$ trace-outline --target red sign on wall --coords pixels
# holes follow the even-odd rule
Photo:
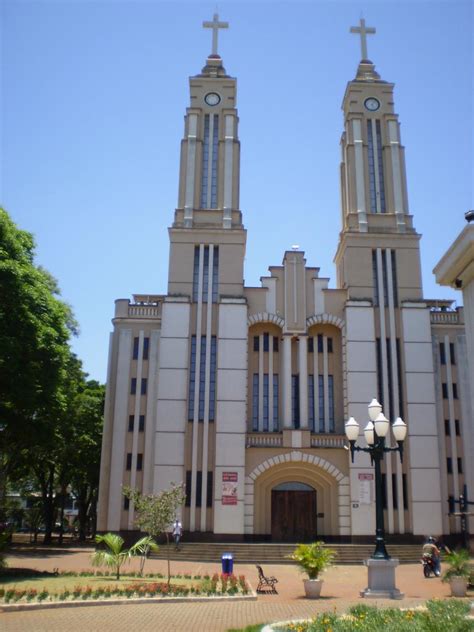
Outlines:
[[[238,472],[222,472],[222,505],[237,505],[237,496],[238,476]]]

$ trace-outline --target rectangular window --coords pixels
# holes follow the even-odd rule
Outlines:
[[[209,397],[209,421],[215,421],[216,392],[217,366],[217,337],[212,335],[211,340],[210,374]]]
[[[455,383],[452,384],[453,397],[454,399],[458,399],[458,397],[457,384]]]
[[[458,469],[458,473],[461,474],[463,473],[462,464],[462,460],[459,456],[457,459]]]
[[[278,375],[274,374],[273,377],[273,431],[278,433],[279,427],[279,386]]]
[[[460,436],[460,423],[458,419],[455,419],[455,432],[456,436]]]
[[[392,278],[392,279],[394,307],[398,307],[398,285],[397,274],[396,255],[396,251],[391,249]]]
[[[141,393],[142,395],[146,395],[147,391],[147,378],[142,378],[141,381]]]
[[[314,339],[313,337],[309,337],[308,340],[308,353],[314,353]]]
[[[144,339],[143,350],[143,360],[148,360],[149,358],[149,337],[145,337]]]
[[[378,170],[379,182],[380,204],[380,210],[383,214],[386,212],[385,195],[384,180],[383,159],[383,155],[382,138],[380,120],[376,120],[376,128],[377,146],[378,164],[377,166]]]
[[[328,353],[333,353],[333,339],[329,337],[327,339],[327,349]]]
[[[378,278],[378,274],[377,259],[376,250],[372,250],[372,265],[373,287],[373,300],[374,306],[379,306]]]
[[[197,471],[196,482],[196,507],[201,507],[202,503],[202,471]]]
[[[268,433],[269,429],[269,374],[264,374],[263,379],[264,377],[263,390],[263,431]]]
[[[329,419],[329,432],[335,432],[334,406],[334,384],[333,375],[328,375],[328,397]]]
[[[318,353],[323,353],[323,336],[322,334],[318,334],[317,337]]]
[[[387,251],[384,249],[381,250],[382,262],[383,285],[384,299],[384,306],[388,307],[388,282],[387,259]]]
[[[199,267],[200,251],[200,247],[196,244],[194,251],[194,257],[193,280],[193,295],[192,299],[194,303],[198,301],[199,273]]]
[[[134,415],[129,415],[129,419],[128,430],[129,432],[133,432],[134,426]]]
[[[319,404],[319,432],[323,433],[325,432],[324,421],[324,384],[323,375],[318,375],[318,382],[319,400],[318,398]]]
[[[300,420],[299,397],[299,375],[292,375],[292,411],[293,429],[299,429],[300,425]]]
[[[126,511],[130,510],[129,509],[130,501],[128,497],[124,497],[123,508]]]
[[[444,420],[445,428],[445,436],[450,436],[450,421],[448,420]]]
[[[203,264],[203,270],[202,293],[202,300],[205,304],[208,300],[208,295],[209,273],[209,246],[205,246],[203,251],[204,255]]]
[[[445,347],[444,343],[439,343],[439,349],[440,361],[441,365],[445,365],[446,363]]]
[[[209,170],[210,132],[210,115],[206,114],[204,118],[204,132],[202,154],[202,167],[201,190],[201,208],[208,208],[208,182]]]
[[[212,292],[212,302],[217,304],[218,300],[218,291],[219,287],[218,283],[219,275],[219,250],[218,246],[214,246],[213,253],[213,269]]]
[[[454,343],[450,343],[449,348],[450,346],[450,361],[452,365],[454,365],[456,364],[455,355],[455,350]]]
[[[189,380],[188,405],[188,420],[193,421],[194,417],[194,401],[195,387],[196,365],[196,336],[191,336],[191,355],[190,359]]]
[[[206,350],[206,337],[201,335],[200,367],[199,392],[198,421],[203,421],[204,419],[205,391],[205,372]]]
[[[254,352],[258,352],[259,350],[259,336],[254,336],[253,339],[253,350]]]
[[[258,425],[258,420],[259,398],[259,376],[258,372],[253,374],[252,403],[252,428],[255,433],[259,430]]]
[[[137,456],[137,465],[136,467],[137,471],[141,471],[142,470],[143,460],[143,455],[142,453],[138,453]]]
[[[389,418],[394,420],[394,413],[393,390],[393,386],[392,361],[391,346],[389,337],[386,340],[387,367],[388,386],[389,396]]]
[[[213,503],[213,473],[214,472],[210,471],[207,474],[207,500],[206,505],[208,508],[212,507]]]
[[[381,339],[376,337],[376,356],[377,378],[377,382],[378,400],[381,404],[383,409],[384,405],[383,389],[382,372],[382,367],[381,344]]]
[[[144,431],[145,423],[145,415],[140,415],[139,418],[139,432],[143,432]]]
[[[278,336],[273,336],[273,352],[278,352],[279,350],[279,340]]]
[[[219,121],[219,116],[214,114],[213,141],[212,163],[211,170],[211,208],[213,209],[217,208],[217,182],[218,160],[218,143]]]
[[[377,213],[376,194],[375,168],[376,169],[375,159],[374,142],[372,130],[372,120],[368,118],[367,123],[368,156],[369,182],[370,190],[369,188],[370,196],[370,209],[372,213]]]
[[[448,399],[448,392],[447,383],[442,383],[442,395],[443,399]]]
[[[403,506],[406,511],[408,508],[408,495],[407,476],[404,472],[402,475],[402,481],[403,501]]]
[[[192,473],[189,469],[187,472],[186,470],[185,487],[185,492],[186,498],[185,503],[185,507],[190,507],[191,501],[191,481]]]
[[[452,474],[452,459],[453,458],[449,457],[447,459],[447,472],[448,474]]]
[[[309,427],[312,432],[315,432],[314,403],[314,375],[308,375],[308,419]]]
[[[392,489],[393,507],[394,509],[398,509],[398,505],[397,484],[397,475],[394,473],[392,473]]]
[[[133,350],[133,360],[139,359],[138,358],[139,341],[139,337],[134,337]]]
[[[130,394],[135,395],[136,393],[137,382],[137,378],[131,378],[131,385]]]
[[[269,350],[269,333],[264,333],[263,336],[263,350],[264,352],[268,352]]]
[[[132,453],[127,453],[126,462],[126,470],[131,470],[132,462]]]

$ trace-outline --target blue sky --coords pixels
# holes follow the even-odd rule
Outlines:
[[[115,299],[137,293],[166,293],[168,261],[168,233],[177,201],[179,153],[185,109],[189,103],[188,76],[199,73],[211,48],[211,32],[201,28],[202,21],[211,19],[216,3],[143,1],[3,0],[1,7],[2,41],[0,201],[20,227],[36,234],[38,261],[57,278],[64,298],[72,305],[82,333],[72,344],[92,377],[105,381],[108,340]],[[280,265],[284,251],[296,242],[306,254],[308,265],[321,267],[320,275],[331,277],[330,287],[335,287],[334,257],[340,228],[339,143],[342,125],[341,103],[347,81],[353,79],[360,57],[359,39],[348,31],[364,15],[367,25],[377,27],[377,34],[368,38],[368,52],[382,78],[395,83],[395,111],[400,115],[402,140],[405,145],[410,209],[421,241],[425,297],[462,299],[459,293],[436,286],[431,270],[464,225],[464,212],[473,206],[473,3],[453,0],[446,2],[423,1],[375,2],[219,2],[220,19],[230,21],[230,29],[220,33],[219,49],[228,73],[238,78],[241,154],[241,206],[248,235],[245,271],[246,285],[258,285],[269,265]]]

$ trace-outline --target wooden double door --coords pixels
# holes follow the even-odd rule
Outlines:
[[[272,490],[271,507],[272,541],[305,542],[314,541],[316,537],[316,490]]]

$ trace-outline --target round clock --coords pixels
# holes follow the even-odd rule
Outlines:
[[[204,99],[207,105],[214,106],[220,103],[221,99],[221,98],[218,93],[213,92],[209,92],[211,93],[206,94]]]
[[[371,111],[375,111],[379,109],[380,105],[380,103],[377,98],[371,97],[365,100],[364,104],[367,110]]]

